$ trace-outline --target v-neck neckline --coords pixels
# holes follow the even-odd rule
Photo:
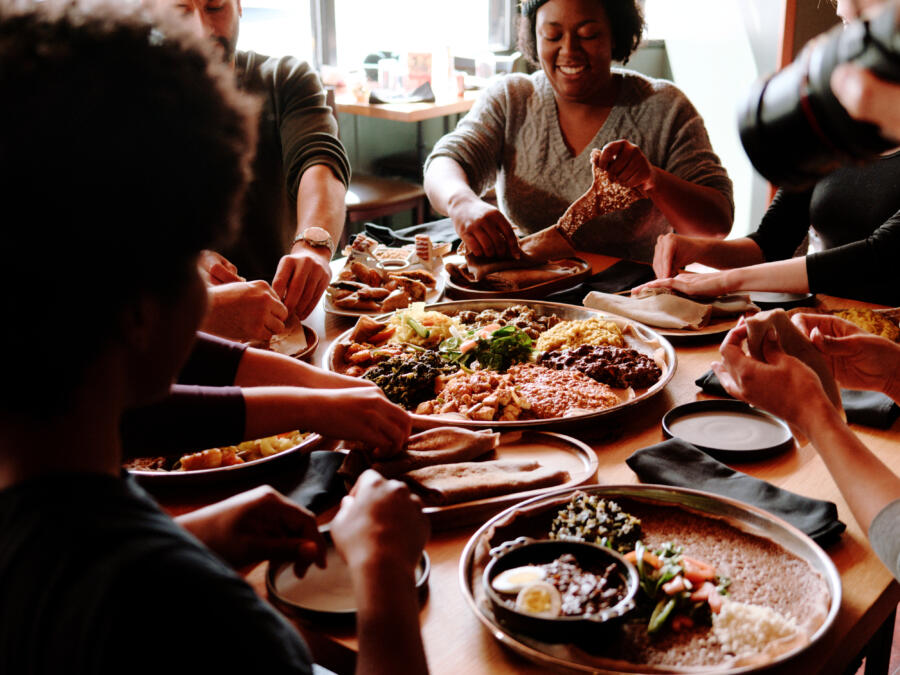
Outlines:
[[[544,75],[544,85],[547,89],[553,102],[553,106],[545,106],[547,119],[546,117],[545,122],[552,131],[554,144],[563,149],[567,161],[576,163],[580,160],[594,148],[596,139],[615,118],[621,114],[621,107],[620,103],[625,85],[625,78],[619,73],[613,72],[613,77],[620,77],[619,88],[609,113],[604,121],[585,146],[577,155],[573,155],[567,143],[560,124],[558,103],[554,92],[548,78]]]

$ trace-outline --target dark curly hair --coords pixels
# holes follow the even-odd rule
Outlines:
[[[612,59],[625,64],[640,42],[644,28],[644,18],[638,0],[598,0],[605,10],[610,23],[613,39]],[[536,67],[540,67],[536,38],[536,16],[538,9],[549,0],[524,0],[521,4],[521,14],[518,24],[518,49],[529,62]]]
[[[0,352],[6,356],[0,410],[33,412],[63,407],[85,371],[105,347],[117,339],[122,311],[147,293],[168,300],[183,291],[197,253],[231,235],[250,174],[258,104],[237,91],[234,77],[208,41],[191,35],[182,20],[155,16],[135,3],[107,0],[0,0],[0,184],[2,191],[0,266],[6,279],[0,290],[0,312],[5,326],[0,335]]]

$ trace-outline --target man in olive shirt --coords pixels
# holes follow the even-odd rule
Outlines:
[[[343,147],[337,137],[337,125],[318,76],[308,64],[292,57],[271,58],[236,50],[241,12],[240,0],[152,0],[157,5],[177,8],[200,30],[218,42],[225,60],[233,65],[240,89],[259,95],[262,103],[257,152],[240,235],[233,245],[220,252],[227,260],[207,255],[205,268],[211,287],[211,308],[203,328],[226,337],[265,339],[281,330],[290,313],[304,318],[312,311],[330,281],[329,261],[341,234],[345,217],[344,199],[351,170]],[[260,281],[244,282],[244,277],[253,280],[271,280],[271,287]]]

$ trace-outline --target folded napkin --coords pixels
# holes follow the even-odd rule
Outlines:
[[[323,511],[345,495],[346,491],[342,477],[338,475],[338,471],[344,459],[344,453],[324,450],[318,450],[310,453],[307,468],[302,480],[293,490],[285,493],[286,497],[295,503],[316,513]]]
[[[846,527],[838,518],[836,505],[831,502],[805,497],[777,487],[767,482],[733,470],[690,444],[678,439],[670,440],[636,451],[625,461],[643,482],[691,488],[729,497],[761,508],[790,523],[808,535],[822,547],[836,542]]]
[[[840,394],[843,406],[848,422],[880,429],[889,429],[900,415],[900,407],[888,396],[879,392],[841,389]],[[696,380],[695,384],[701,388],[705,393],[716,396],[731,398],[730,394],[723,388],[715,373],[710,369]]]

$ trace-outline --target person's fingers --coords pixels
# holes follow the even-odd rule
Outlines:
[[[289,312],[294,312],[299,304],[307,301],[309,295],[313,291],[310,287],[311,280],[309,276],[309,270],[302,267],[296,260],[292,262],[293,270],[291,279],[283,296],[283,303]]]
[[[519,240],[511,226],[501,214],[502,223],[500,228],[500,232],[505,241],[507,250],[512,258],[517,259],[521,258],[522,252],[520,246]]]
[[[644,170],[644,164],[642,156],[639,152],[634,152],[623,158],[624,162],[618,173],[618,182],[627,186],[640,182],[638,179]]]
[[[208,270],[210,278],[218,284],[236,282],[242,282],[246,280],[242,276],[238,275],[234,266],[229,267],[219,262],[212,265]]]
[[[763,319],[753,318],[746,322],[747,330],[747,341],[748,353],[754,358],[760,360],[764,360],[762,346],[763,341],[768,333],[775,330],[770,316]]]
[[[720,345],[719,350],[721,357],[726,361],[735,359],[737,354],[743,355],[742,345],[746,337],[746,328],[743,326],[737,326],[728,332]]]
[[[474,238],[478,241],[478,247],[481,251],[480,256],[492,258],[496,256],[496,252],[494,249],[493,243],[490,238],[483,230],[481,227],[472,233]]]
[[[293,259],[286,256],[280,260],[274,277],[271,285],[278,298],[281,299],[285,297],[293,275],[294,271]]]
[[[598,168],[608,171],[610,166],[617,158],[623,147],[624,141],[622,140],[617,140],[606,144],[601,150],[601,152],[597,162]]]
[[[467,230],[465,233],[460,235],[467,252],[472,255],[478,257],[483,257],[484,253],[480,243],[471,230]]]
[[[286,305],[276,298],[272,298],[267,304],[267,308],[270,313],[284,323],[289,317],[290,313]]]
[[[276,335],[285,331],[285,323],[274,315],[270,313],[266,313],[263,322],[263,326],[268,333],[265,337],[269,337],[274,334]]]
[[[297,308],[295,312],[301,320],[307,318],[312,312],[325,292],[331,279],[322,278],[317,281],[308,297],[304,296],[298,303]]]
[[[494,256],[498,258],[505,258],[510,257],[507,242],[500,229],[500,228],[492,224],[483,230],[485,236],[489,239],[494,252]]]
[[[735,398],[741,399],[741,392],[739,386],[725,366],[719,362],[714,362],[711,366],[713,371],[716,375],[720,383],[727,393]]]
[[[654,273],[657,278],[668,278],[671,274],[671,258],[672,248],[668,240],[664,234],[658,237],[654,252],[652,266]]]

